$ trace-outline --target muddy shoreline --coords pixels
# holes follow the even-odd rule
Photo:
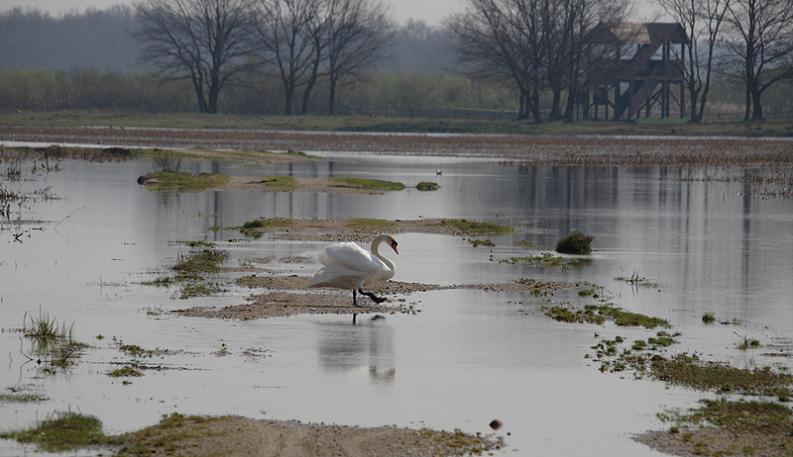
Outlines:
[[[250,130],[227,130],[75,127],[0,126],[0,140],[63,143],[81,143],[111,145],[132,145],[164,147],[283,151],[296,150],[303,151],[365,153],[383,154],[497,158],[535,165],[588,166],[622,165],[627,166],[658,165],[758,165],[793,164],[793,154],[789,154],[791,140],[777,138],[673,137],[585,136],[541,136],[484,134],[457,135],[309,132]]]

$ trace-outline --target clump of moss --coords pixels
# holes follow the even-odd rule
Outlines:
[[[480,246],[490,247],[494,247],[496,246],[494,242],[492,240],[488,239],[469,239],[468,242],[475,248],[482,247]]]
[[[702,318],[702,322],[705,324],[711,324],[715,323],[717,319],[716,318],[715,314],[711,312],[708,312],[703,314]]]
[[[514,230],[510,227],[490,222],[472,221],[464,219],[443,219],[441,223],[451,228],[454,234],[466,236],[488,236],[510,234]]]
[[[362,232],[374,232],[378,233],[393,232],[398,228],[398,224],[396,222],[379,219],[359,218],[357,219],[350,219],[344,222],[346,228],[352,230]]]
[[[139,377],[143,377],[143,372],[131,365],[125,365],[127,366],[120,367],[106,373],[108,376],[114,378]]]
[[[379,180],[363,178],[345,177],[331,177],[330,181],[334,183],[357,188],[378,191],[403,191],[406,187],[403,183],[397,182]]]
[[[54,417],[46,420],[37,426],[28,430],[8,433],[0,433],[0,438],[7,439],[13,439],[21,443],[30,444],[36,444],[40,450],[47,452],[65,452],[89,446],[107,444],[107,438],[102,431],[102,424],[97,418],[90,416],[85,416],[75,413],[56,413]]]
[[[417,190],[422,191],[436,191],[441,187],[435,182],[421,182],[416,185]]]
[[[582,255],[589,255],[592,251],[591,245],[594,237],[585,234],[579,230],[573,230],[570,234],[558,241],[556,248],[557,252],[565,254]]]
[[[231,178],[224,175],[203,173],[195,175],[189,173],[174,171],[158,171],[139,178],[139,182],[145,185],[147,189],[159,191],[197,192],[217,188],[221,188],[227,185]]]
[[[292,226],[293,221],[291,219],[283,218],[261,218],[245,222],[242,226],[235,228],[245,236],[258,239],[265,233],[273,230],[282,229],[286,229]]]

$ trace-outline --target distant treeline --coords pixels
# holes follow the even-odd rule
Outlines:
[[[190,81],[164,81],[154,74],[85,70],[0,69],[0,111],[107,110],[150,112],[186,112],[195,110],[195,97]],[[483,110],[514,110],[515,96],[510,89],[494,83],[478,82],[458,75],[402,75],[378,73],[371,75],[356,86],[344,88],[341,93],[340,114],[365,114],[383,112],[384,108],[407,112],[429,107],[472,108]],[[273,79],[249,73],[239,83],[228,87],[220,103],[220,112],[250,114],[282,114],[283,94],[279,83]],[[328,88],[320,84],[312,97],[312,112],[322,113]]]
[[[14,9],[0,15],[0,111],[27,110],[121,110],[147,112],[187,112],[196,110],[195,90],[190,80],[170,80],[157,75],[154,67],[142,61],[143,45],[132,34],[140,26],[138,17],[132,9],[124,7],[54,16],[34,10]],[[367,68],[363,78],[338,90],[338,114],[424,113],[433,108],[472,110],[500,110],[517,113],[520,109],[520,91],[506,78],[463,75],[454,51],[455,37],[446,27],[431,27],[419,21],[411,21],[393,29],[386,57]],[[222,112],[245,114],[282,114],[285,99],[282,81],[274,73],[253,68],[241,73],[225,87],[217,109]],[[705,118],[711,120],[740,118],[743,113],[746,97],[740,78],[715,73]],[[793,112],[793,84],[785,80],[767,90],[765,111],[768,118],[790,117]],[[320,78],[310,95],[309,113],[327,114],[328,83]],[[546,107],[553,105],[553,91],[542,87],[537,94],[537,104]],[[548,110],[543,108],[542,118],[549,118]]]

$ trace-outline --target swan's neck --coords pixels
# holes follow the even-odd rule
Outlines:
[[[373,255],[378,258],[385,263],[389,270],[394,271],[395,267],[393,263],[379,253],[379,248],[381,244],[385,241],[385,236],[379,236],[373,240],[372,244],[370,249]]]

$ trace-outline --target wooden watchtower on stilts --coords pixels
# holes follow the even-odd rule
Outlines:
[[[685,54],[690,41],[681,25],[677,23],[622,23],[614,25],[599,24],[587,38],[591,50],[586,85],[584,117],[590,119],[602,118],[608,120],[632,120],[658,113],[663,119],[672,117],[672,107],[679,108],[680,118],[686,117],[685,88]]]

